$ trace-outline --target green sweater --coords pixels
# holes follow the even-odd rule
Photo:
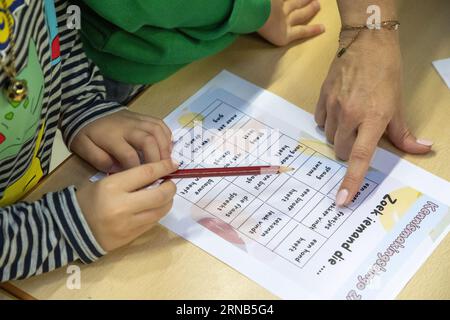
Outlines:
[[[82,36],[87,55],[98,65],[105,76],[120,82],[135,84],[151,84],[166,78],[187,64],[218,52],[230,45],[238,35],[257,31],[263,25],[270,15],[270,0],[107,0],[71,0],[81,7],[82,17]]]

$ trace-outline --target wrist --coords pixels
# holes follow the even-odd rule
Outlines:
[[[338,6],[341,18],[342,25],[365,25],[369,22],[371,22],[371,16],[380,15],[380,19],[384,21],[391,20],[397,20],[398,18],[395,1],[389,0],[357,0],[359,1],[351,0],[338,0]]]
[[[361,52],[365,54],[371,55],[371,52],[376,52],[378,56],[381,51],[391,56],[393,60],[398,56],[400,56],[400,48],[398,32],[397,30],[381,29],[376,29],[372,30],[364,28],[359,30],[342,30],[339,39],[339,47],[337,55],[339,58],[348,51]]]
[[[357,36],[357,41],[364,42],[369,42],[373,41],[377,43],[383,43],[387,45],[399,45],[399,33],[397,30],[377,29],[372,30],[368,29],[363,29],[361,30],[341,30],[339,37],[339,42],[344,42],[353,39]]]

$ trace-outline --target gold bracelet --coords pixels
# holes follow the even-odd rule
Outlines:
[[[364,25],[343,25],[341,31],[358,31],[354,37],[352,39],[348,45],[338,50],[337,57],[339,58],[345,54],[345,53],[350,47],[358,38],[360,34],[363,30],[374,30],[374,29],[378,30],[382,29],[391,30],[398,30],[400,26],[400,22],[396,20],[386,20],[388,21],[384,21],[379,24],[375,24],[371,25],[368,24]]]

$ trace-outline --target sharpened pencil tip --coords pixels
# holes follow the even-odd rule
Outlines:
[[[295,170],[294,168],[283,166],[282,165],[279,169],[279,173],[285,173],[290,172]]]

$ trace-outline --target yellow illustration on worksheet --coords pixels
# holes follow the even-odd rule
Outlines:
[[[181,127],[192,128],[194,128],[196,124],[200,123],[204,121],[204,117],[202,114],[191,112],[187,112],[183,114],[178,118],[178,123],[179,123]]]
[[[395,225],[409,210],[417,201],[422,194],[422,193],[410,187],[405,187],[389,193],[392,199],[398,199],[394,206],[386,207],[381,218],[380,216],[380,221],[383,227],[387,232],[393,229]]]

